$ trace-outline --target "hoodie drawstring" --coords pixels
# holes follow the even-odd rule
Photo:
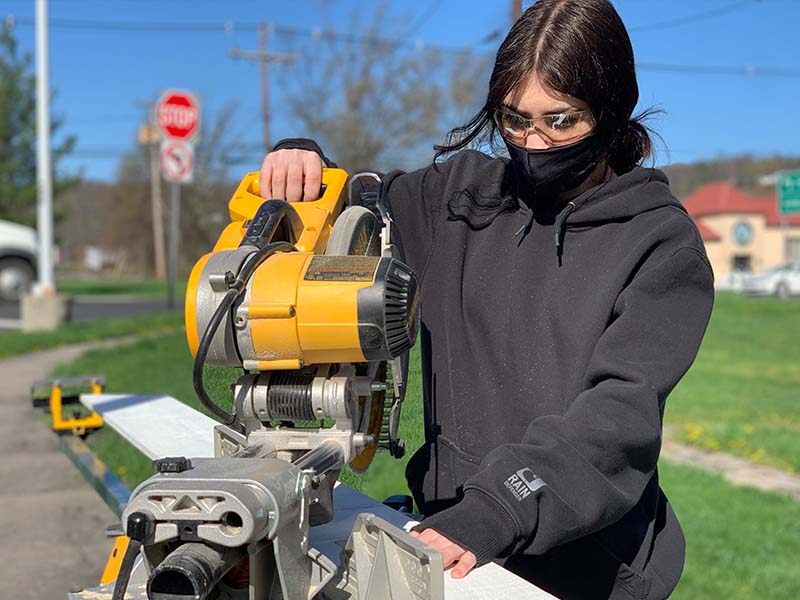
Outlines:
[[[563,243],[564,231],[567,218],[577,209],[576,203],[569,201],[557,216],[555,222],[554,226],[555,246],[557,255],[560,259],[563,249]],[[520,240],[520,244],[531,228],[534,220],[534,211],[529,209],[526,223],[517,230],[514,235],[518,237],[522,234],[524,234]]]
[[[529,207],[528,212],[528,218],[525,224],[516,231],[514,235],[517,237],[524,233],[527,234],[532,226],[534,218],[534,212]]]
[[[557,255],[560,259],[563,249],[563,240],[566,221],[570,214],[575,211],[577,207],[574,202],[570,201],[558,215],[555,221],[554,233],[555,239],[555,246]]]

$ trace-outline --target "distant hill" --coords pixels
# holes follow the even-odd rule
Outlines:
[[[758,195],[773,193],[774,187],[760,185],[758,179],[782,170],[800,169],[800,157],[775,156],[758,158],[751,155],[723,158],[686,164],[677,164],[661,167],[669,178],[672,191],[678,198],[685,198],[701,185],[712,182],[726,180],[745,192]]]

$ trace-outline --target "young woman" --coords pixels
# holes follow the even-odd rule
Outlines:
[[[659,483],[657,469],[666,397],[693,362],[713,306],[713,277],[700,236],[660,171],[639,166],[651,149],[647,130],[631,115],[639,97],[631,45],[623,23],[608,0],[541,0],[526,11],[499,48],[485,105],[467,125],[452,132],[449,145],[437,149],[448,159],[412,173],[390,173],[384,181],[405,258],[420,278],[426,444],[411,458],[406,472],[410,488],[425,517],[416,536],[442,552],[455,577],[464,576],[474,565],[494,560],[561,598],[666,598],[681,577],[685,538]],[[261,178],[262,195],[294,201],[317,199],[322,166],[330,163],[311,140],[286,140],[264,159]],[[463,148],[485,132],[504,141],[510,158],[499,158]]]

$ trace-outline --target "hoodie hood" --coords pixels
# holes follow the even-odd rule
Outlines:
[[[574,204],[574,208],[569,216],[567,226],[577,226],[625,220],[642,213],[668,206],[672,206],[686,212],[681,203],[670,192],[666,175],[661,170],[646,168],[637,168],[620,176],[615,176],[599,185],[586,191],[567,203],[561,203],[562,207],[557,212],[561,212],[565,204]]]
[[[552,195],[538,194],[514,163],[508,159],[491,159],[484,154],[470,152],[465,155],[463,170],[453,176],[454,180],[463,180],[466,185],[458,186],[445,197],[447,219],[467,222],[471,229],[479,230],[490,226],[504,214],[518,213],[524,216],[524,222],[516,225],[510,232],[518,238],[517,245],[521,245],[534,227],[553,227],[555,248],[560,256],[564,233],[568,230],[595,226],[609,222],[622,222],[641,214],[670,205],[685,213],[683,206],[670,192],[666,175],[658,169],[637,167],[629,172],[616,176],[567,201],[554,199]]]
[[[521,193],[519,198],[521,207],[529,213],[526,223],[516,231],[515,235],[520,236],[520,243],[531,229],[535,221],[554,224],[554,240],[556,252],[561,257],[564,233],[567,228],[589,227],[608,222],[623,221],[642,213],[667,206],[672,206],[685,212],[683,206],[670,192],[666,175],[661,170],[638,167],[620,176],[615,176],[568,201],[558,200],[536,200],[532,189],[528,188]]]

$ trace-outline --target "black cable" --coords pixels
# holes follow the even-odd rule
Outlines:
[[[257,268],[270,256],[279,251],[296,251],[295,247],[287,242],[273,242],[254,252],[247,260],[241,269],[235,280],[230,283],[230,287],[211,317],[199,344],[193,367],[193,383],[195,391],[200,401],[219,421],[228,426],[234,426],[237,420],[237,415],[226,411],[216,404],[208,395],[205,389],[203,379],[203,371],[211,343],[220,325],[225,317],[230,315],[230,309],[238,297],[245,291],[247,283]]]
[[[236,422],[236,415],[227,412],[211,400],[204,387],[203,378],[203,370],[211,342],[220,324],[230,309],[233,303],[239,297],[239,292],[235,289],[229,289],[212,316],[200,342],[193,366],[193,382],[194,388],[201,403],[220,421],[226,425],[231,426]]]
[[[140,549],[145,540],[153,533],[155,524],[151,515],[141,512],[134,512],[128,516],[126,527],[126,534],[129,539],[129,543],[119,570],[112,595],[112,600],[123,600],[125,595],[133,568]]]
[[[125,554],[113,589],[112,600],[123,600],[126,592],[133,567],[141,546],[141,542],[130,538],[130,540]]]

